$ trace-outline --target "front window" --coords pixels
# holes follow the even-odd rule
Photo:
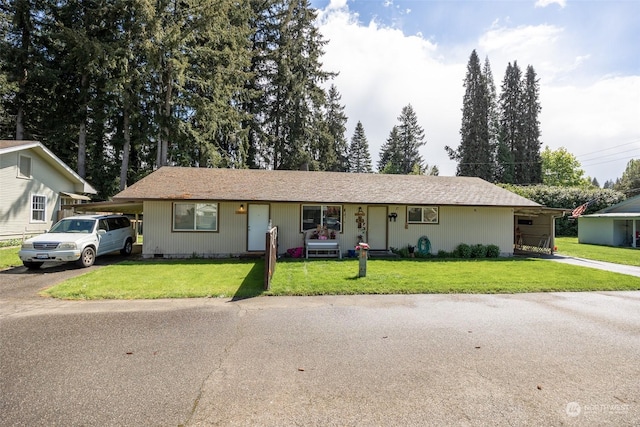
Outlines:
[[[218,227],[217,212],[219,206],[215,203],[175,203],[173,215],[173,231],[217,231]]]
[[[46,211],[47,197],[43,195],[32,195],[31,204],[31,222],[46,222]]]
[[[439,216],[438,207],[428,206],[409,206],[407,209],[407,217],[408,223],[418,223],[437,224],[439,221]]]
[[[301,230],[303,231],[319,227],[325,227],[330,230],[341,232],[342,216],[342,206],[338,205],[302,205],[302,219]]]

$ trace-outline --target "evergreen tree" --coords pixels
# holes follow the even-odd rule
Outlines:
[[[525,167],[524,158],[525,149],[522,134],[522,95],[521,72],[516,61],[514,64],[508,63],[501,89],[500,100],[500,122],[498,156],[498,181],[505,183],[525,184],[522,179],[523,175],[522,169]]]
[[[400,139],[398,131],[398,126],[393,126],[393,127],[386,141],[382,146],[380,152],[378,164],[377,166],[379,173],[392,174],[402,174],[402,158],[400,148]]]
[[[538,118],[541,108],[539,100],[539,81],[532,66],[528,65],[523,82],[521,109],[522,107],[522,124],[523,154],[522,158],[523,166],[521,179],[522,183],[531,184],[543,183],[542,171],[540,131],[540,123]]]
[[[348,152],[349,172],[356,173],[372,173],[372,166],[368,143],[362,123],[358,121],[352,137]]]
[[[419,168],[423,168],[423,161],[419,153],[419,149],[426,144],[424,137],[424,130],[418,123],[417,117],[411,105],[409,104],[403,108],[399,117],[398,116],[399,125],[397,125],[397,151],[392,157],[399,159],[398,169],[401,174],[410,174],[417,163]]]
[[[483,76],[487,91],[488,103],[488,121],[489,143],[493,165],[492,166],[492,177],[491,181],[495,181],[498,168],[497,164],[499,141],[500,116],[497,101],[498,99],[492,71],[488,57],[485,57],[485,61],[483,69]]]
[[[622,177],[617,180],[612,189],[625,193],[624,194],[629,198],[640,194],[640,159],[631,159],[628,163]]]
[[[493,149],[491,142],[489,125],[490,115],[490,98],[488,85],[481,69],[480,61],[474,49],[469,59],[466,76],[463,85],[465,89],[465,94],[463,98],[462,121],[460,132],[461,140],[459,147],[455,150],[449,147],[445,147],[451,159],[458,162],[456,176],[475,176],[489,181],[493,180]]]
[[[322,169],[333,171],[346,172],[349,170],[348,153],[348,145],[345,136],[347,118],[344,112],[344,106],[340,104],[341,96],[335,85],[331,85],[328,92],[327,104],[325,118],[328,134],[328,139],[326,143],[321,145],[320,152],[325,154],[320,156],[319,162],[326,166]]]

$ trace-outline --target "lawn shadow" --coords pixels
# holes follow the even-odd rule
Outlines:
[[[243,280],[233,296],[231,301],[236,301],[256,297],[262,295],[264,291],[264,260],[257,260],[247,275]]]

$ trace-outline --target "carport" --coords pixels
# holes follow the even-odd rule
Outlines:
[[[514,208],[514,253],[538,253],[553,254],[555,246],[555,220],[562,217],[566,214],[571,212],[570,210],[554,208]]]

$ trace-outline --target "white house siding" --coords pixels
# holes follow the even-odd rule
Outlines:
[[[398,216],[395,222],[389,222],[389,246],[399,248],[409,245],[416,245],[421,236],[427,236],[431,244],[431,253],[436,255],[439,250],[451,252],[461,243],[472,244],[494,244],[499,247],[502,255],[513,255],[513,210],[509,208],[439,206],[439,224],[406,224],[406,208],[402,206],[397,209]],[[394,212],[396,207],[389,207],[389,212]]]
[[[604,218],[597,218],[579,217],[578,238],[579,243],[593,244],[613,246],[614,228],[612,219]]]
[[[440,250],[452,252],[459,243],[476,244],[496,244],[503,255],[511,255],[513,251],[513,212],[512,208],[488,207],[461,207],[439,206],[439,224],[406,224],[406,206],[390,205],[387,210],[398,214],[396,221],[387,223],[388,246],[400,248],[408,244],[415,245],[421,236],[427,236],[430,241],[433,255]],[[247,214],[235,214],[241,202],[219,202],[219,214],[218,218],[219,232],[172,232],[172,201],[144,201],[144,215],[145,228],[143,248],[143,256],[186,257],[191,256],[216,257],[242,254],[246,252],[247,244]],[[279,253],[285,253],[287,249],[303,246],[303,236],[300,230],[300,203],[270,203],[270,215],[272,224],[279,227]],[[356,214],[360,207],[366,212],[367,205],[343,204],[343,232],[336,235],[344,254],[358,243],[358,235],[363,235],[363,239],[367,240],[365,219],[365,229],[357,229]]]
[[[1,190],[0,201],[0,239],[20,238],[24,235],[33,235],[38,234],[49,228],[57,219],[57,212],[59,208],[60,191],[75,192],[74,183],[67,179],[59,173],[47,162],[32,150],[21,151],[8,153],[0,156],[0,186]],[[46,217],[47,221],[43,223],[37,223],[31,222],[31,198],[34,194],[47,196]],[[31,179],[19,178],[17,165],[20,154],[31,158]]]

